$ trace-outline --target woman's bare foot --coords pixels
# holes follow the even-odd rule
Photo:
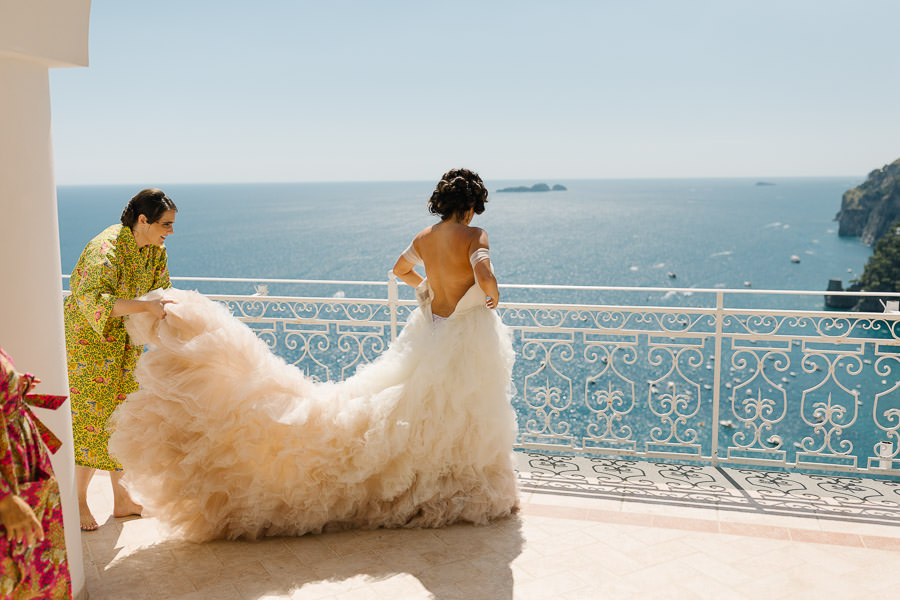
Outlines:
[[[120,501],[114,504],[113,517],[118,518],[130,516],[141,516],[143,507],[130,499]]]
[[[116,518],[131,516],[141,516],[143,507],[134,501],[122,483],[122,479],[124,475],[124,471],[113,471],[110,474],[114,500],[113,515]]]
[[[99,526],[86,504],[79,506],[80,520],[80,527],[82,531],[92,531],[97,530]]]
[[[76,465],[75,469],[77,488],[80,518],[80,526],[82,531],[95,531],[99,526],[87,505],[87,492],[89,484],[95,472],[94,468],[88,467],[81,465]]]

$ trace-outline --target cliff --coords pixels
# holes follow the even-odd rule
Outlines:
[[[839,236],[860,236],[863,243],[871,246],[888,231],[892,223],[900,218],[900,158],[892,163],[870,173],[864,183],[844,193],[840,210],[835,218],[839,221]]]

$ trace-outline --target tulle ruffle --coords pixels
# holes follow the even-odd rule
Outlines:
[[[176,302],[167,306],[168,317],[160,321],[145,313],[130,317],[127,327],[133,342],[150,346],[137,364],[136,377],[142,389],[130,395],[113,416],[109,450],[125,466],[125,481],[136,500],[175,534],[190,540],[300,534],[351,527],[438,527],[461,520],[481,524],[509,514],[518,503],[511,453],[517,426],[507,393],[514,356],[509,333],[494,313],[482,306],[479,293],[470,291],[447,321],[434,325],[417,309],[396,341],[379,358],[342,383],[316,383],[272,353],[266,344],[224,307],[195,292],[171,289],[152,291],[148,298],[166,297]]]

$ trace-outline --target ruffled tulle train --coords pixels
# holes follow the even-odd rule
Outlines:
[[[414,311],[398,339],[376,360],[342,383],[315,383],[271,352],[264,342],[223,307],[194,292],[174,289],[153,291],[148,297],[174,299],[163,321],[144,313],[129,318],[128,330],[134,343],[150,345],[135,370],[140,387],[114,413],[109,450],[124,465],[127,485],[136,500],[178,536],[192,540],[301,534],[350,527],[437,527],[463,520],[481,524],[509,514],[517,505],[517,487],[510,454],[516,433],[515,415],[509,403],[508,386],[514,357],[509,333],[494,313],[481,305],[481,293],[473,287],[447,321],[433,325],[420,310]]]

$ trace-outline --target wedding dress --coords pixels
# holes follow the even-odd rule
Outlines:
[[[130,316],[127,327],[133,343],[150,346],[138,362],[135,375],[140,386],[113,414],[109,450],[124,466],[126,486],[148,515],[157,517],[173,534],[189,540],[290,535],[354,527],[437,527],[463,520],[479,524],[510,514],[517,507],[517,486],[511,457],[517,428],[508,390],[514,358],[510,332],[484,304],[484,296],[477,284],[468,290],[448,319],[435,323],[430,317],[430,297],[427,279],[416,293],[421,304],[388,350],[344,382],[314,382],[270,352],[268,346],[223,306],[195,292],[171,288],[152,292],[144,297],[173,299],[162,321],[146,313]]]

